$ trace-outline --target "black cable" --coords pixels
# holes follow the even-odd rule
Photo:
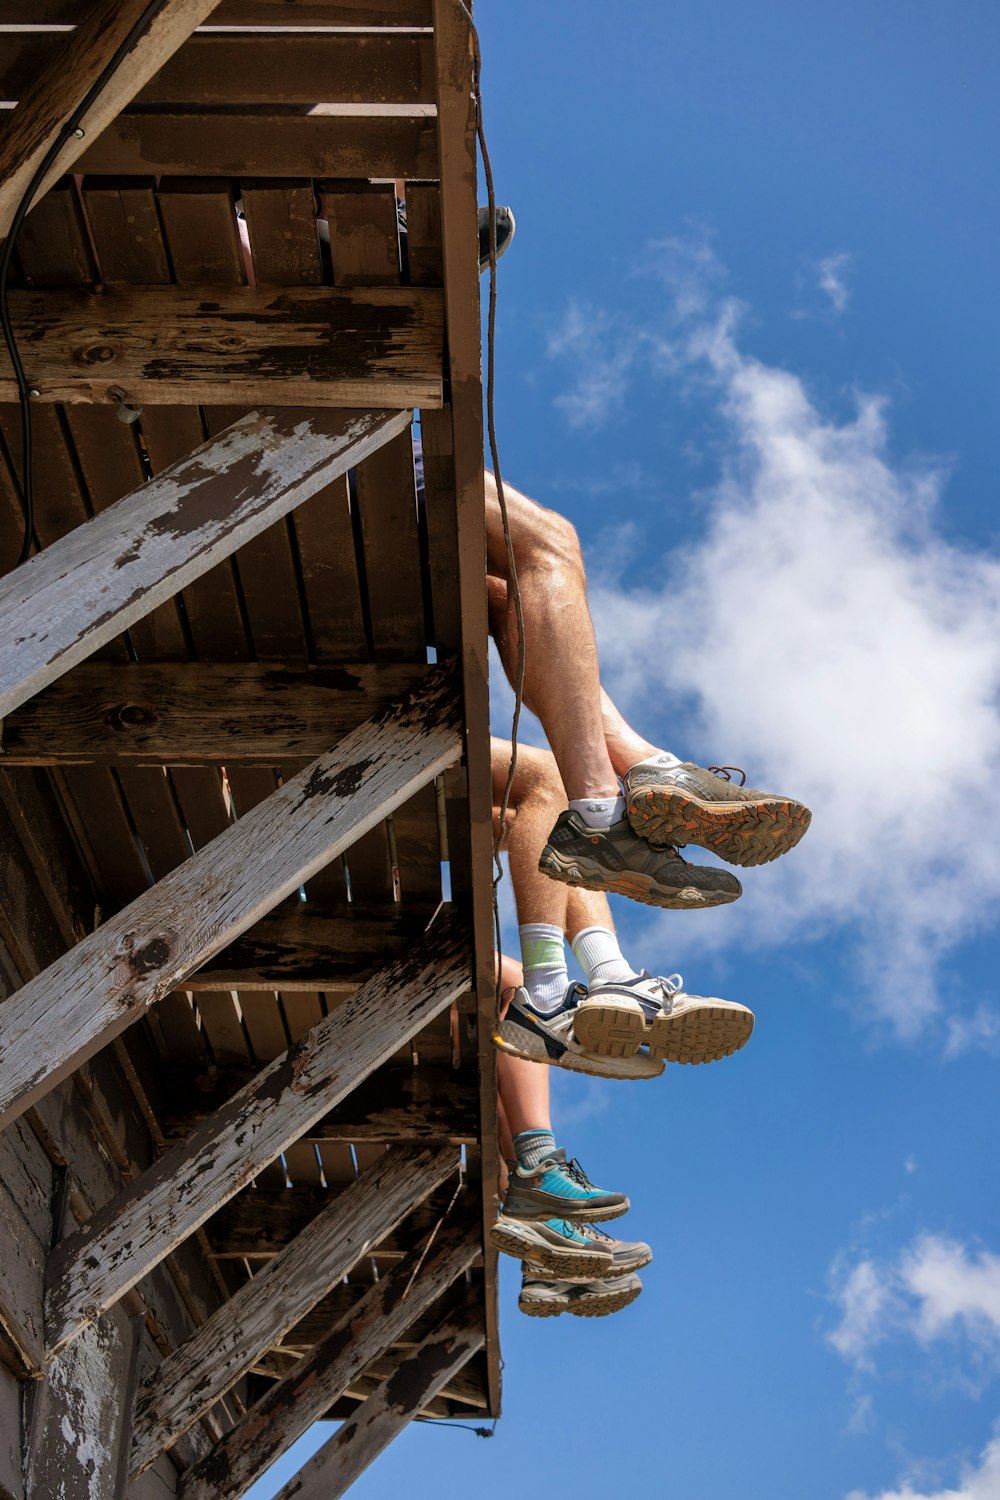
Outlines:
[[[22,498],[25,528],[21,551],[15,567],[21,566],[30,554],[34,522],[33,518],[31,401],[33,388],[28,382],[20,356],[9,313],[8,278],[18,233],[40,187],[69,138],[84,133],[80,123],[167,0],[151,0],[83,99],[60,129],[34,174],[18,205],[0,257],[0,326],[16,380],[21,411],[22,455]]]

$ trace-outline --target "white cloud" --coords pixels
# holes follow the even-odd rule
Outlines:
[[[1000,1435],[989,1443],[981,1455],[978,1465],[965,1470],[957,1488],[935,1489],[931,1491],[922,1484],[917,1488],[918,1480],[913,1477],[904,1478],[899,1488],[871,1495],[866,1492],[852,1491],[845,1500],[997,1500],[1000,1495]]]
[[[986,1249],[975,1250],[946,1237],[924,1233],[892,1260],[863,1256],[852,1265],[840,1256],[831,1271],[833,1298],[839,1308],[839,1323],[825,1337],[843,1358],[858,1369],[873,1369],[873,1349],[895,1337],[915,1340],[925,1347],[943,1339],[965,1339],[980,1361],[1000,1370],[1000,1257]]]
[[[984,807],[1000,770],[1000,560],[944,538],[934,523],[947,478],[939,464],[895,461],[890,451],[887,401],[859,393],[851,418],[837,421],[819,409],[799,376],[756,359],[743,348],[741,308],[713,298],[711,277],[695,290],[707,252],[697,245],[686,263],[675,241],[675,269],[664,253],[654,258],[660,277],[679,286],[636,332],[591,311],[584,327],[578,313],[553,347],[558,359],[583,359],[583,374],[560,401],[573,420],[587,420],[596,371],[614,370],[614,401],[622,402],[629,379],[658,380],[709,399],[724,457],[714,491],[692,503],[686,543],[663,557],[656,585],[640,587],[599,558],[590,592],[606,685],[643,733],[705,763],[736,762],[748,768],[750,783],[793,792],[813,808],[814,827],[793,857],[747,877],[745,899],[718,924],[700,913],[699,941],[740,947],[837,935],[854,969],[847,1000],[863,1018],[887,1022],[901,1038],[914,1038],[940,1013],[940,967],[959,940],[994,921],[1000,889],[1000,843],[983,833]],[[951,1053],[996,1039],[998,1021],[989,996],[969,996],[970,1019],[952,1004],[946,1044]],[[633,525],[631,549],[648,562],[664,530],[653,515]],[[677,952],[679,928],[652,917],[645,928],[653,947]]]
[[[845,312],[850,299],[850,292],[846,283],[846,277],[853,264],[853,256],[848,252],[837,252],[821,259],[816,266],[819,289],[829,298],[831,312],[835,316],[839,316]]]
[[[622,407],[627,377],[635,362],[643,342],[641,334],[616,337],[611,322],[605,314],[590,307],[573,302],[568,309],[560,326],[549,339],[548,352],[550,356],[570,356],[577,365],[578,375],[572,387],[557,397],[556,402],[573,428],[594,427]]]

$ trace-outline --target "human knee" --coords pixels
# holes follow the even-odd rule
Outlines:
[[[531,567],[578,571],[583,571],[582,552],[575,527],[564,516],[546,508],[509,486],[505,487],[511,541],[518,569]],[[498,506],[495,484],[491,475],[487,474],[487,498]]]

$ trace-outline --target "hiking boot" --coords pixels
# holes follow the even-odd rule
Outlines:
[[[587,1051],[574,1035],[574,1020],[579,1002],[588,993],[584,985],[571,983],[558,1010],[546,1015],[534,1010],[524,988],[517,989],[493,1035],[493,1040],[498,1049],[528,1061],[542,1063],[593,1076],[628,1080],[658,1077],[665,1066],[642,1050],[622,1059],[604,1058]]]
[[[515,233],[516,225],[512,210],[507,206],[496,205],[495,210],[496,240],[496,257],[498,261],[508,248]],[[478,209],[479,259],[480,273],[489,266],[490,246],[489,217],[488,205]]]
[[[597,984],[578,1008],[573,1030],[583,1045],[604,1058],[630,1058],[639,1047],[648,1046],[650,1055],[668,1062],[716,1062],[745,1047],[754,1028],[754,1013],[742,1004],[683,993],[681,974],[672,974],[665,981],[643,971],[639,978],[616,984]]]
[[[655,847],[697,844],[731,863],[746,867],[767,863],[790,850],[804,835],[812,818],[809,810],[794,800],[732,783],[731,774],[736,767],[712,767],[707,770],[687,761],[668,768],[637,766],[625,774],[624,784],[629,820],[634,831]]]
[[[620,1059],[630,1057],[645,1043],[654,1058],[673,1062],[695,1064],[721,1059],[741,1049],[749,1039],[754,1025],[754,1015],[746,1006],[728,1000],[688,995],[682,990],[682,976],[654,977],[644,971],[636,980],[594,986],[577,1009],[574,1031],[579,1041],[597,1055]]]
[[[541,1220],[557,1218],[590,1222],[610,1220],[625,1214],[631,1205],[625,1194],[609,1192],[592,1184],[576,1160],[567,1160],[565,1151],[560,1149],[527,1171],[516,1164],[510,1166],[502,1218]]]
[[[528,1221],[507,1214],[506,1209],[498,1218],[490,1232],[491,1241],[499,1251],[520,1259],[529,1259],[535,1274],[563,1277],[572,1280],[588,1281],[615,1271],[612,1247],[616,1242],[605,1236],[598,1237],[598,1231],[587,1231],[585,1226],[573,1224],[566,1220]]]
[[[656,848],[633,831],[627,816],[608,828],[592,828],[573,810],[561,813],[539,859],[539,870],[569,885],[617,893],[648,905],[676,909],[716,906],[738,899],[742,889],[738,880],[726,870],[689,864],[672,848]]]
[[[575,1316],[591,1317],[608,1315],[626,1307],[641,1294],[642,1284],[639,1277],[633,1274],[579,1283],[562,1280],[549,1280],[539,1276],[526,1262],[522,1267],[523,1279],[517,1307],[526,1315],[536,1317],[551,1317],[567,1312]]]
[[[550,1271],[534,1251],[524,1253],[525,1267],[530,1274],[541,1277],[556,1275],[563,1280],[573,1282],[587,1282],[598,1276],[618,1276],[632,1273],[650,1263],[653,1258],[651,1248],[643,1242],[628,1242],[617,1240],[594,1225],[576,1224],[571,1226],[576,1233],[588,1241],[592,1249],[606,1251],[611,1257],[611,1264],[604,1271],[581,1274],[567,1268]]]

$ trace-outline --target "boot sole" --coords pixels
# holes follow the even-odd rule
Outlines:
[[[622,1292],[598,1294],[586,1299],[576,1299],[565,1304],[542,1300],[536,1301],[520,1297],[518,1303],[519,1310],[527,1316],[536,1317],[553,1317],[565,1312],[577,1317],[597,1317],[609,1315],[624,1308],[636,1300],[641,1293],[641,1287]]]
[[[688,1007],[675,1016],[665,1014],[649,1022],[634,1010],[609,1003],[590,1007],[583,1003],[574,1022],[574,1033],[582,1045],[599,1056],[622,1059],[633,1056],[640,1046],[647,1044],[651,1055],[664,1061],[694,1065],[722,1059],[741,1049],[749,1039],[754,1025],[753,1013],[742,1007],[725,1005]]]
[[[533,1221],[542,1222],[552,1219],[560,1219],[573,1222],[588,1223],[605,1222],[624,1216],[631,1207],[630,1201],[626,1196],[621,1204],[600,1207],[576,1202],[572,1200],[557,1204],[540,1205],[534,1211],[530,1204],[519,1203],[510,1212],[511,1216],[529,1222]],[[524,1250],[517,1252],[524,1258],[529,1258]]]
[[[496,1250],[523,1261],[530,1253],[531,1263],[556,1279],[580,1277],[584,1280],[601,1279],[609,1274],[612,1264],[611,1257],[594,1252],[561,1250],[555,1247],[534,1244],[526,1245],[524,1239],[511,1232],[501,1223],[497,1223],[490,1229],[490,1239]]]
[[[802,839],[812,819],[809,809],[789,799],[766,797],[751,801],[707,802],[681,790],[642,788],[627,798],[627,810],[632,830],[655,846],[696,844],[743,868],[765,864],[788,852]]]
[[[660,1076],[663,1071],[662,1060],[654,1059],[661,1065],[654,1071],[630,1069],[625,1066],[614,1066],[615,1060],[626,1064],[630,1058],[622,1057],[599,1061],[568,1052],[559,1060],[528,1050],[507,1039],[500,1030],[493,1033],[492,1040],[499,1050],[526,1061],[555,1067],[589,1076],[626,1081],[642,1081]]]
[[[552,848],[545,848],[539,862],[539,870],[552,878],[574,887],[617,894],[647,905],[665,909],[689,909],[719,906],[736,900],[741,893],[740,887],[733,891],[706,891],[694,885],[670,888],[660,885],[653,877],[632,871],[612,872],[600,867],[589,868],[574,858],[562,859]]]

